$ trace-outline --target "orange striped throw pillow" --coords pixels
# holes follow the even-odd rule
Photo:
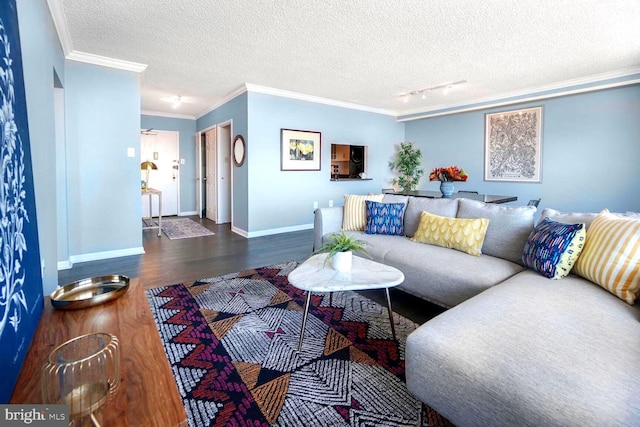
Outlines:
[[[587,231],[586,238],[583,250],[576,263],[573,272],[601,286],[628,303],[632,305],[640,292],[640,220],[622,217],[609,213],[607,209],[598,214]]]
[[[344,231],[364,231],[366,224],[366,211],[365,200],[368,200],[377,202],[381,202],[385,194],[378,194],[376,195],[345,195],[344,198],[343,219],[343,223],[342,227]]]

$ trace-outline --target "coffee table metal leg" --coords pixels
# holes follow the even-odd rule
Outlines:
[[[301,351],[306,324],[309,308],[310,303],[311,293],[310,291],[307,291],[307,295],[305,303],[301,329],[299,341],[298,346],[298,351]]]
[[[386,297],[387,301],[387,306],[389,317],[391,328],[393,339],[396,340],[396,335],[395,328],[392,311],[391,302],[390,296],[388,288],[385,288]]]

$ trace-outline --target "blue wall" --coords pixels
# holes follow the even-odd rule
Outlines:
[[[196,168],[195,145],[196,121],[197,120],[146,115],[141,115],[141,129],[147,129],[152,128],[156,130],[175,131],[179,132],[179,150],[180,158],[185,160],[185,164],[179,166],[180,180],[180,205],[179,212],[195,212],[196,208],[196,184],[195,179],[196,175],[195,166]]]
[[[56,157],[53,76],[55,71],[62,80],[64,76],[64,59],[46,0],[17,1],[26,96],[36,198],[40,255],[45,267],[43,274],[43,286],[45,294],[50,293],[57,285],[57,271],[56,168]]]
[[[66,129],[67,157],[69,237],[70,254],[84,261],[87,256],[94,259],[142,252],[142,212],[140,200],[140,100],[139,77],[136,73],[67,60],[65,76]],[[135,157],[127,157],[127,147],[135,147]]]
[[[263,94],[250,92],[248,103],[249,128],[248,132],[249,192],[249,230],[252,236],[272,229],[308,228],[313,222],[313,202],[317,201],[320,207],[327,206],[330,199],[337,205],[343,205],[344,194],[357,193],[380,192],[383,187],[389,187],[390,173],[387,164],[394,154],[396,145],[404,140],[404,125],[391,116]],[[316,131],[322,132],[321,171],[280,171],[281,128]],[[330,147],[332,143],[368,146],[367,169],[372,181],[330,181]]]
[[[247,93],[243,93],[235,97],[221,106],[206,114],[197,120],[197,130],[201,131],[230,120],[232,121],[232,138],[236,135],[242,135],[249,150],[251,146],[250,138],[247,137]],[[248,169],[252,161],[251,156],[247,154],[244,164],[240,167],[232,167],[233,190],[232,199],[232,223],[233,229],[238,231],[243,234],[247,231],[249,226],[248,209],[248,193],[249,189],[248,180]]]
[[[640,211],[640,174],[637,169],[640,156],[640,85],[635,85],[503,107],[406,122],[406,140],[414,142],[421,146],[426,173],[434,167],[456,165],[463,167],[470,177],[466,183],[455,183],[458,190],[476,190],[482,193],[516,195],[519,201],[512,204],[525,204],[531,199],[543,198],[539,208],[550,207],[563,211],[582,211],[597,212],[604,208],[619,212]],[[542,183],[501,183],[484,181],[484,125],[485,113],[514,110],[533,106],[543,106],[543,142]],[[428,182],[425,177],[419,189],[438,190],[438,182]]]

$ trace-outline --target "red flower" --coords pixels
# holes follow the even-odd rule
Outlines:
[[[447,167],[442,167],[433,169],[429,175],[429,180],[432,181],[467,181],[468,177],[464,170],[456,166],[451,166]]]

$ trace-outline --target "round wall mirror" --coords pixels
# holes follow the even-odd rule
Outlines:
[[[244,139],[241,135],[237,135],[234,139],[233,144],[233,158],[234,164],[238,167],[242,165],[245,159],[246,153],[246,148]]]

